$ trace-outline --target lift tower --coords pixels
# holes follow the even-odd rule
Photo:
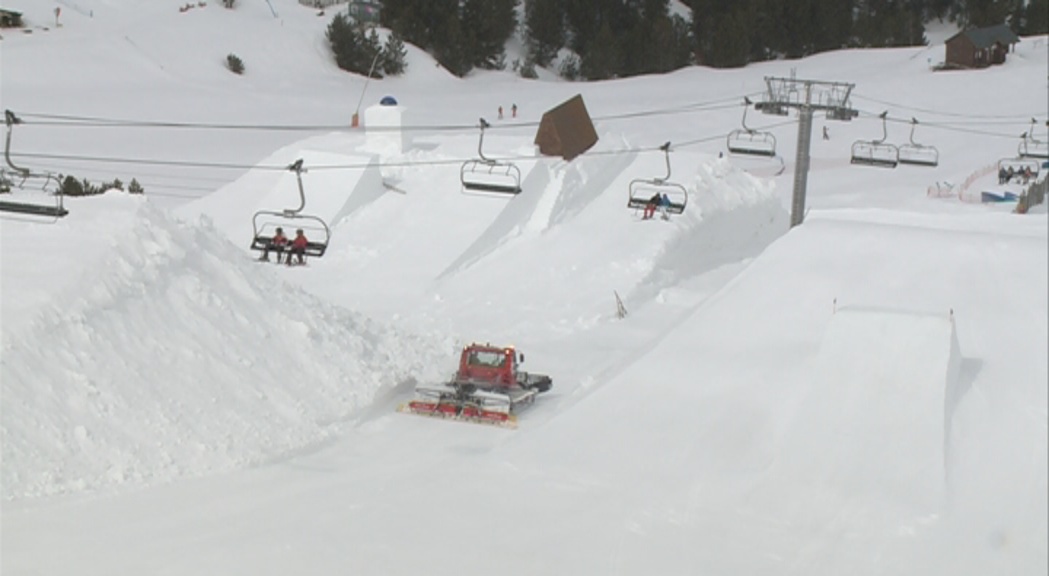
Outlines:
[[[849,121],[859,113],[850,107],[849,98],[854,85],[849,83],[806,80],[794,78],[765,77],[767,89],[761,102],[755,103],[755,108],[763,113],[784,116],[788,115],[789,109],[797,109],[799,113],[799,121],[791,216],[791,228],[803,222],[805,214],[805,199],[810,157],[810,150],[813,110],[825,111],[827,118],[832,120]]]

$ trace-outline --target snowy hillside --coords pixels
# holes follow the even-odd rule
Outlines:
[[[455,79],[413,50],[406,76],[369,82],[337,70],[326,53],[324,17],[292,0],[240,2],[237,9],[125,0],[10,1],[4,6],[24,11],[31,33],[4,32],[1,106],[20,115],[11,152],[16,164],[98,180],[138,178],[147,193],[66,199],[69,215],[56,222],[0,219],[2,354],[0,358],[0,572],[7,574],[315,574],[461,574],[496,569],[513,574],[1046,574],[1048,566],[1049,273],[1046,213],[1012,214],[1013,202],[980,204],[981,193],[1013,191],[995,179],[999,160],[1013,157],[1034,116],[1037,139],[1045,143],[1046,38],[1024,38],[1005,65],[981,71],[932,73],[944,47],[846,51],[734,70],[686,69],[673,74],[589,84],[524,80],[502,71]],[[473,341],[517,345],[528,370],[551,375],[555,384],[507,430],[396,413],[417,382],[438,383],[455,368],[459,345]],[[849,124],[815,118],[805,224],[788,228],[798,119],[749,113],[746,123],[775,135],[777,156],[766,159],[725,154],[726,135],[741,126],[743,96],[762,93],[766,76],[855,82],[852,103],[861,115]],[[331,231],[326,254],[296,269],[253,260],[253,225],[300,204]],[[583,95],[600,141],[572,162],[538,155],[532,143],[542,112],[576,94]],[[522,193],[501,199],[462,193],[460,164],[478,155],[478,116],[491,122],[483,151],[520,167]],[[687,189],[687,208],[669,220],[644,220],[626,205],[632,181],[663,177],[667,140],[673,180]],[[888,142],[917,141],[938,149],[938,166],[883,169],[850,164],[851,144],[883,136],[882,110]],[[395,95],[404,119],[404,149],[382,145],[348,123],[360,100],[362,114],[384,95]],[[245,60],[244,77],[223,68],[229,52]],[[520,116],[496,119],[496,108],[517,103]],[[303,193],[288,166],[301,158]]]

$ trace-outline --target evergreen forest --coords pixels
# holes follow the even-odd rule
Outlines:
[[[671,71],[694,64],[726,69],[767,60],[800,58],[821,52],[849,48],[925,46],[925,24],[946,20],[963,29],[1006,24],[1020,36],[1049,33],[1049,0],[681,0],[692,10],[688,19],[671,10],[671,0],[383,0],[381,25],[394,32],[393,45],[380,46],[375,35],[339,14],[327,32],[340,67],[367,75],[378,55],[376,75],[400,73],[404,65],[402,40],[429,52],[449,71],[462,77],[475,69],[507,69],[505,45],[516,31],[525,42],[526,60],[508,64],[523,76],[534,76],[536,67],[551,68],[568,79],[597,80]]]

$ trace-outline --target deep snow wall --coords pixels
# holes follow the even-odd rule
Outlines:
[[[179,223],[144,203],[129,230],[101,261],[86,265],[78,289],[53,300],[20,332],[4,332],[0,379],[0,439],[3,459],[2,494],[3,500],[101,488],[119,484],[153,482],[232,469],[325,440],[384,390],[414,378],[437,378],[436,369],[449,358],[450,344],[379,325],[358,314],[321,301],[281,280],[278,270],[256,262],[206,223]]]

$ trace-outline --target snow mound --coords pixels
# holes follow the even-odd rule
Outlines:
[[[321,301],[281,281],[270,265],[254,262],[207,223],[181,224],[145,203],[124,238],[80,280],[79,290],[44,307],[22,332],[4,333],[2,375],[3,494],[5,500],[194,476],[234,469],[325,440],[380,393],[412,378],[439,378],[435,369],[448,359],[446,343],[380,326],[363,317]]]

